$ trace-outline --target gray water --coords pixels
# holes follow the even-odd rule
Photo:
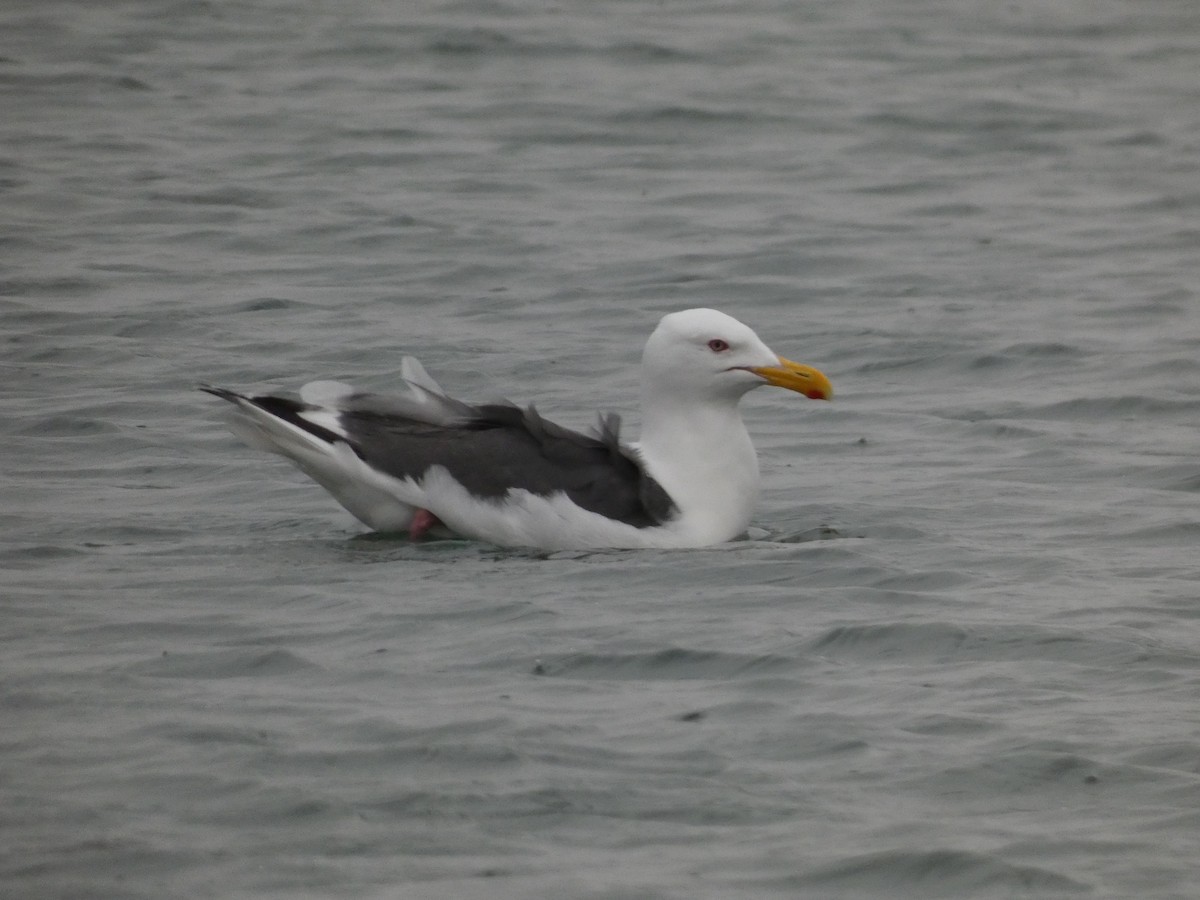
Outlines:
[[[1192,0],[729,2],[75,2],[8,0],[0,13],[0,461],[4,465],[0,524],[0,894],[16,898],[1194,898],[1200,882],[1200,297],[1200,6]],[[762,390],[743,404],[760,452],[765,492],[750,539],[699,552],[536,553],[372,537],[286,463],[239,446],[195,382],[287,389],[321,376],[387,391],[404,352],[416,353],[451,392],[475,400],[507,395],[575,428],[635,405],[640,344],[664,311],[713,305],[755,326],[777,352],[827,371],[838,393],[832,405]]]

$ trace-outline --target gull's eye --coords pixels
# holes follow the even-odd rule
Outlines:
[[[729,350],[730,346],[727,341],[719,338],[715,338],[708,341],[707,345],[710,350],[716,353],[724,352]]]

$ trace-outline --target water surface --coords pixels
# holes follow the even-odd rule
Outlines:
[[[1194,68],[1200,9],[1188,1],[1017,4],[923,0],[903,4],[663,3],[152,3],[11,2],[0,15],[0,284],[3,510],[0,515],[1,878],[15,897],[423,898],[1184,898],[1194,896],[1200,779],[1198,537],[1200,87]],[[823,368],[839,392],[833,405],[762,391],[744,402],[763,468],[764,496],[751,539],[704,551],[541,553],[371,537],[299,473],[237,444],[195,382],[284,389],[324,376],[386,391],[405,352],[416,353],[451,392],[475,399],[504,395],[575,427],[616,408],[636,432],[636,359],[659,314],[703,304],[745,319],[780,353]]]

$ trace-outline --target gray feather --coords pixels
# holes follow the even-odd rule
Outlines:
[[[544,496],[562,493],[581,508],[640,528],[658,525],[673,517],[678,510],[666,491],[644,469],[635,451],[620,443],[620,418],[613,414],[601,418],[596,436],[567,429],[542,417],[532,406],[524,410],[508,403],[474,405],[455,400],[416,382],[409,384],[410,396],[383,396],[359,392],[338,394],[332,409],[277,396],[246,397],[229,390],[207,386],[200,388],[232,403],[247,402],[329,443],[345,442],[370,466],[398,478],[419,478],[433,466],[441,466],[469,492],[481,498],[501,499],[513,488]],[[321,409],[334,412],[345,437],[311,421],[303,415]]]

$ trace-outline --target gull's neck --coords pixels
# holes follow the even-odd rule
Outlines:
[[[679,507],[678,528],[710,543],[730,540],[741,534],[749,524],[758,496],[759,472],[755,450],[737,408],[737,398],[664,398],[643,394],[643,427],[638,447],[650,475],[658,481]]]

